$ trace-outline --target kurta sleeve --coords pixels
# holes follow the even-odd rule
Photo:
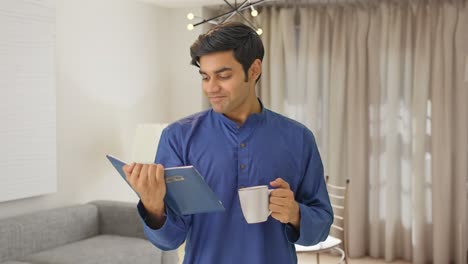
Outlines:
[[[333,219],[333,212],[328,194],[324,177],[324,170],[319,151],[312,132],[306,129],[304,133],[303,148],[302,154],[303,162],[303,176],[295,195],[296,200],[299,204],[300,210],[300,225],[299,232],[290,225],[285,225],[285,232],[287,237],[290,242],[305,246],[313,245],[325,240],[328,236]]]
[[[144,226],[144,232],[149,241],[161,250],[170,250],[177,249],[185,240],[192,221],[191,216],[178,216],[167,207],[165,213],[166,217],[165,222],[162,227],[158,229],[154,229],[147,225],[146,221],[148,214],[141,201],[139,201],[137,208]],[[171,167],[184,165],[180,155],[181,151],[181,147],[178,140],[177,130],[172,127],[169,127],[164,129],[161,135],[155,160],[155,163],[161,164],[165,167]]]

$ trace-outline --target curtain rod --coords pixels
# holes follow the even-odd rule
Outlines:
[[[423,2],[430,3],[432,2],[437,3],[444,2],[457,3],[461,3],[465,4],[468,3],[468,0],[266,0],[261,6],[269,6],[273,5],[284,6],[312,5],[319,4],[367,4],[365,5],[374,4],[379,4],[379,2],[404,2],[404,1],[408,2],[419,3]]]
[[[355,5],[375,5],[380,0],[267,0],[260,6],[267,6],[290,7],[305,7],[319,5],[338,5],[342,4]]]

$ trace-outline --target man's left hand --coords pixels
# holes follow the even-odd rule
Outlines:
[[[271,186],[277,188],[271,192],[270,200],[269,204],[269,208],[272,212],[271,216],[276,219],[282,223],[288,223],[295,227],[296,230],[299,230],[300,220],[300,211],[298,203],[294,200],[294,194],[290,188],[289,184],[281,178],[278,178],[271,182],[270,183]]]

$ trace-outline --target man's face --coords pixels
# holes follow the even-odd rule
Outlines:
[[[223,51],[208,54],[200,57],[200,73],[202,77],[202,87],[205,94],[208,98],[214,111],[228,115],[235,115],[240,113],[248,107],[248,103],[252,96],[255,97],[255,81],[250,78],[246,83],[245,78],[245,74],[241,64],[235,59],[232,51]]]

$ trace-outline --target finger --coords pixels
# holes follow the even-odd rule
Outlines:
[[[272,212],[272,213],[276,213],[283,214],[286,212],[286,208],[285,208],[282,206],[277,205],[273,204],[269,204],[269,210],[273,211]]]
[[[159,164],[157,164],[156,173],[156,179],[158,184],[162,184],[163,183],[165,184],[164,172],[164,168],[163,165]]]
[[[122,169],[124,172],[127,178],[131,175],[133,169],[135,164],[133,161],[131,164],[127,164],[122,167]]]
[[[275,219],[281,222],[282,223],[288,223],[288,222],[283,214],[279,213],[272,213],[271,216]]]
[[[131,174],[131,178],[134,180],[138,180],[140,173],[140,172],[142,168],[142,164],[138,163],[137,163],[133,169]]]
[[[285,189],[290,189],[290,187],[288,183],[281,178],[276,178],[275,180],[270,182],[270,184],[273,188],[274,187]]]
[[[147,164],[143,164],[140,172],[139,177],[140,184],[142,184],[146,185],[148,181],[148,173],[149,165]]]
[[[286,206],[290,203],[290,199],[277,197],[271,197],[270,200],[270,204],[272,204],[280,206]]]
[[[151,164],[148,169],[148,184],[150,185],[154,185],[156,182],[156,175],[157,165],[155,164]]]
[[[293,195],[292,191],[288,189],[284,189],[280,188],[281,189],[276,189],[271,192],[271,197],[279,197],[288,198],[293,197]]]
[[[291,218],[290,217],[288,208],[281,206],[274,205],[270,205],[269,208],[272,212],[271,216],[279,221],[283,223],[289,223]]]

